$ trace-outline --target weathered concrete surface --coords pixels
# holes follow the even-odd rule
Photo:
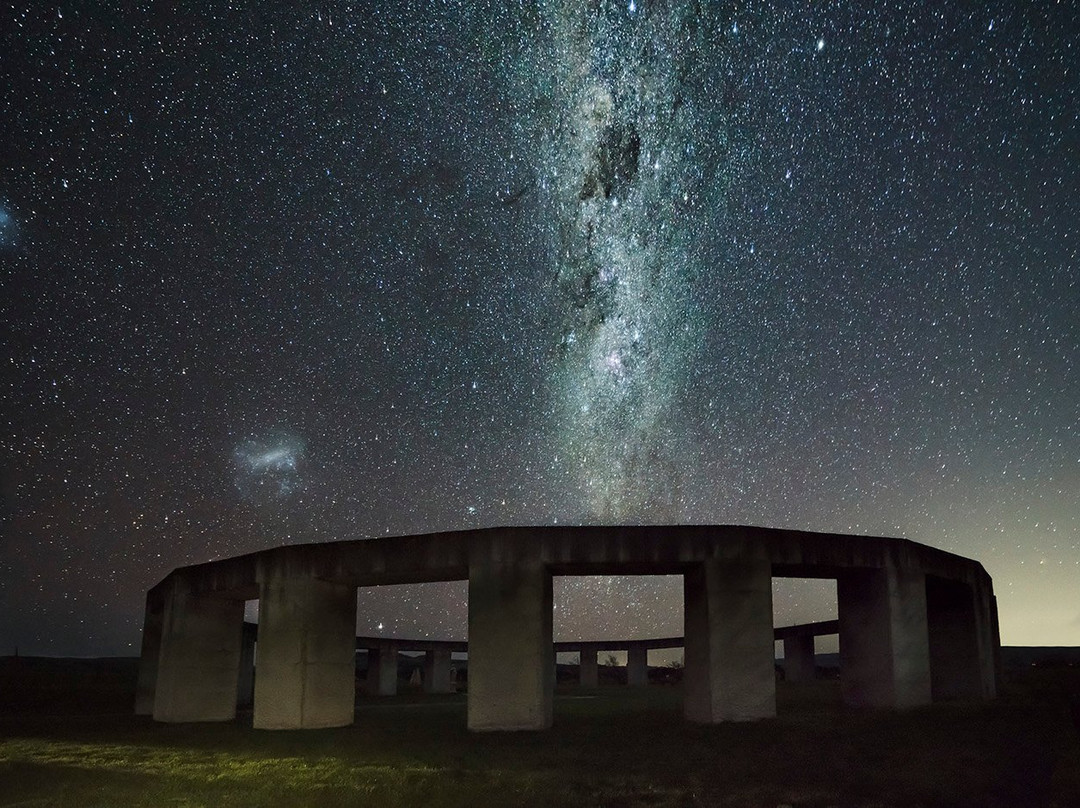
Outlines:
[[[164,617],[164,598],[162,592],[163,587],[160,585],[148,591],[146,598],[140,660],[136,689],[135,715],[153,715]]]
[[[468,579],[469,560],[487,555],[498,557],[510,545],[530,545],[533,557],[554,575],[633,574],[683,574],[689,565],[721,555],[739,547],[755,547],[769,558],[775,576],[831,578],[848,568],[882,568],[889,565],[920,569],[942,577],[971,581],[977,578],[989,582],[989,578],[978,562],[907,540],[796,531],[732,525],[710,526],[557,526],[500,528],[276,547],[257,553],[179,569],[194,590],[208,590],[238,598],[257,598],[257,567],[267,563],[299,574],[352,583],[360,586]]]
[[[579,683],[581,687],[588,688],[596,688],[599,684],[599,673],[597,651],[590,647],[585,647],[580,650],[579,666]]]
[[[836,619],[778,627],[774,628],[774,638],[779,641],[794,637],[813,636],[813,637],[839,634],[839,623]]]
[[[265,575],[260,593],[259,620],[253,726],[258,729],[291,729],[336,727],[353,723],[355,684],[355,649],[356,591],[354,586],[307,577],[300,578],[270,570]]]
[[[446,649],[434,649],[425,652],[425,656],[423,680],[424,691],[428,693],[446,693],[453,692],[453,686],[451,670],[451,652]]]
[[[925,575],[922,571],[888,567],[883,569],[847,570],[838,577],[837,592],[840,629],[840,667],[844,702],[853,706],[905,708],[926,704],[931,701],[931,687]]]
[[[552,697],[555,659],[552,638],[553,606],[552,577],[543,566],[535,562],[511,560],[505,564],[477,563],[469,572],[469,651],[468,726],[470,730],[531,730],[548,728],[552,722]]]
[[[784,661],[783,667],[786,680],[792,682],[802,682],[814,680],[815,674],[815,636],[811,635],[793,636],[783,639]]]
[[[684,579],[684,630],[685,634],[684,711],[687,718],[700,723],[755,720],[775,716],[775,662],[772,620],[772,591],[770,566],[763,556],[747,556],[704,561],[686,573]]]
[[[631,643],[627,649],[627,685],[634,687],[640,687],[648,684],[648,668],[647,657],[648,645],[641,643]]]
[[[164,722],[227,721],[235,718],[244,603],[210,594],[194,594],[179,580],[175,580],[165,600],[153,716],[155,720]]]

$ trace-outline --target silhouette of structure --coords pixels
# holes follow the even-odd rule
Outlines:
[[[356,642],[357,653],[366,653],[365,691],[372,696],[388,696],[397,694],[399,654],[423,653],[424,657],[422,681],[424,691],[428,693],[454,692],[452,676],[452,653],[468,654],[468,643],[464,640],[441,640],[389,637],[357,636]],[[599,666],[597,654],[604,651],[626,651],[628,684],[645,685],[648,677],[647,652],[651,650],[684,648],[684,637],[672,637],[628,640],[564,641],[554,643],[554,653],[578,653],[579,685],[587,688],[599,686]],[[838,621],[832,620],[774,628],[774,638],[784,642],[785,654],[784,662],[785,680],[806,681],[815,677],[814,637],[838,634]],[[245,622],[243,628],[237,704],[251,705],[254,693],[254,661],[258,630],[257,623]],[[150,704],[147,714],[153,711]]]
[[[552,577],[558,575],[684,575],[684,713],[689,720],[705,723],[752,720],[775,716],[774,638],[782,639],[796,679],[813,671],[813,634],[772,628],[772,577],[836,578],[843,697],[850,705],[901,708],[952,698],[987,699],[995,696],[1000,656],[996,604],[990,578],[978,562],[906,540],[728,526],[504,528],[283,547],[175,570],[147,593],[136,712],[167,722],[231,720],[250,680],[250,658],[254,655],[254,727],[266,729],[317,728],[352,724],[354,716],[356,587],[468,579],[468,727],[473,730],[535,730],[551,726],[556,644],[552,640]],[[395,688],[397,648],[393,642],[369,637],[369,690],[386,694]],[[414,648],[411,640],[411,650],[426,650],[430,689],[448,688],[450,647]],[[645,684],[648,641],[625,642],[629,684]],[[594,682],[596,653],[611,645],[575,642],[563,644],[583,652],[582,681]],[[259,599],[258,643],[244,641],[244,601]]]

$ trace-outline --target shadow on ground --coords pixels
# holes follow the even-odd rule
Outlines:
[[[15,672],[7,659],[0,666],[0,805],[187,805],[191,806],[350,805],[758,806],[996,806],[1080,805],[1080,735],[1069,719],[1069,697],[1080,692],[1080,667],[1015,672],[1000,699],[990,704],[945,704],[901,713],[847,710],[840,703],[837,681],[778,685],[778,718],[753,724],[691,725],[681,718],[681,692],[675,687],[560,689],[555,698],[555,728],[541,733],[469,734],[465,727],[465,697],[408,694],[388,699],[358,698],[355,726],[326,731],[266,732],[252,730],[250,712],[224,724],[162,725],[130,714],[132,678],[73,667],[67,675],[39,667]]]

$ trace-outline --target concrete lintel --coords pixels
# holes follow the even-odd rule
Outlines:
[[[377,649],[389,642],[394,643],[400,652],[424,652],[436,650],[443,650],[451,652],[466,653],[468,648],[467,641],[445,640],[435,640],[411,638],[358,636],[356,640],[356,649]]]
[[[819,636],[834,635],[839,633],[839,624],[837,620],[822,621],[778,627],[774,628],[774,639],[779,640],[785,640],[791,637]]]
[[[733,525],[566,526],[502,527],[444,533],[274,547],[264,551],[177,569],[170,577],[183,576],[190,591],[224,594],[235,600],[257,597],[257,584],[269,568],[297,577],[312,576],[360,586],[465,579],[475,558],[506,566],[525,561],[541,563],[556,575],[625,574],[678,574],[709,558],[737,558],[748,552],[762,552],[769,558],[775,576],[834,577],[846,569],[894,566],[920,569],[947,579],[990,579],[977,562],[902,539],[805,532]]]

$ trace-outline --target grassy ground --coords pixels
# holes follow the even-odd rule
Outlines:
[[[26,673],[0,666],[0,744],[0,805],[117,806],[462,806],[485,805],[586,806],[841,806],[979,806],[1080,805],[1080,736],[1068,718],[1068,695],[1080,693],[1080,668],[1028,672],[1010,683],[1003,698],[990,705],[942,705],[901,713],[850,711],[840,706],[838,682],[821,681],[802,686],[779,684],[777,719],[754,724],[697,726],[682,721],[678,688],[560,690],[556,697],[555,726],[550,732],[476,735],[465,731],[465,697],[402,696],[387,700],[359,699],[354,727],[312,732],[255,732],[247,714],[228,724],[162,725],[130,715],[130,673],[65,683],[65,674]]]

